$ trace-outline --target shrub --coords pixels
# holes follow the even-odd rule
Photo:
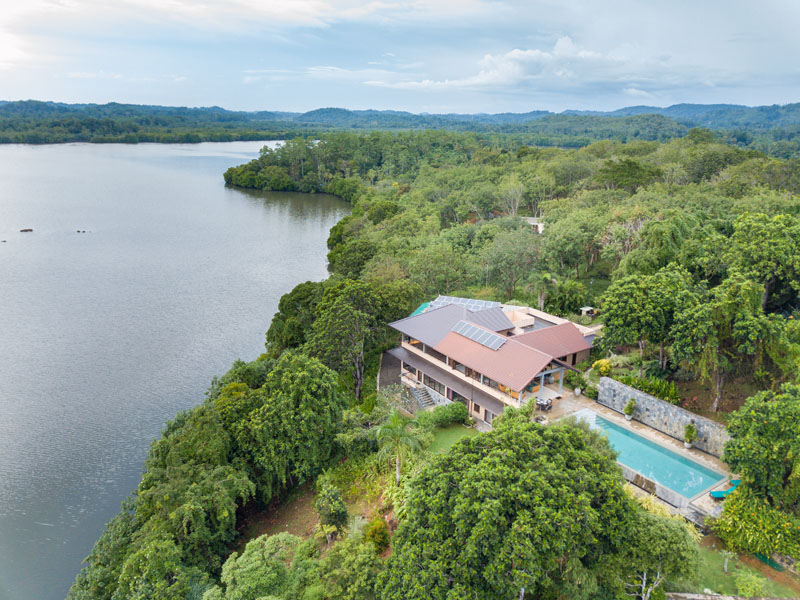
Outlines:
[[[581,373],[573,371],[567,371],[564,377],[564,381],[566,385],[570,388],[576,388],[587,389],[588,384],[585,378]]]
[[[597,387],[592,385],[587,385],[586,390],[585,388],[584,395],[589,398],[596,400],[599,395],[599,391]]]
[[[688,382],[697,379],[697,375],[690,370],[683,367],[679,367],[672,375],[672,380],[680,382]]]
[[[417,424],[421,427],[431,429],[435,427],[443,428],[455,424],[465,424],[469,422],[469,414],[466,406],[459,402],[453,402],[450,404],[435,407],[432,411],[426,411],[419,413],[416,417]]]
[[[621,383],[635,388],[641,391],[676,405],[680,400],[680,395],[675,387],[674,383],[655,377],[644,377],[622,376],[617,378]]]
[[[386,522],[381,518],[377,517],[369,522],[366,527],[364,533],[365,540],[366,540],[374,544],[377,553],[381,554],[388,548],[390,541],[389,531]]]
[[[692,444],[697,438],[697,430],[696,426],[693,422],[688,424],[684,428],[684,439],[686,443]]]
[[[635,399],[631,398],[626,404],[623,410],[624,414],[628,416],[632,416],[636,409],[637,404]]]
[[[346,505],[341,496],[337,488],[327,482],[323,482],[314,501],[314,507],[324,525],[330,525],[334,527],[338,530],[344,529],[347,525],[349,517]]]
[[[753,571],[739,569],[734,575],[737,591],[739,595],[750,598],[763,596],[765,589],[766,579],[760,575]]]
[[[664,379],[669,375],[669,371],[661,367],[658,360],[652,360],[645,363],[643,368],[645,375],[649,378],[653,378]]]
[[[757,497],[742,485],[725,500],[722,513],[713,525],[713,530],[726,544],[731,549],[739,552],[758,553],[769,556],[776,552],[791,556],[800,556],[800,521],[770,506],[766,500]]]
[[[596,361],[592,365],[592,369],[597,372],[601,376],[609,376],[612,371],[612,367],[610,359],[601,359]]]

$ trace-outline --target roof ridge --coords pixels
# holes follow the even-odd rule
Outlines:
[[[420,313],[412,315],[407,316],[387,324],[392,325],[396,323],[400,323],[406,321],[410,319],[415,319],[423,316],[424,315],[428,315],[440,310],[451,307],[461,308],[470,312],[464,307],[459,305],[453,304],[447,304],[431,309],[427,309]]]

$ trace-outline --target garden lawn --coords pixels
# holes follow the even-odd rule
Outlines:
[[[800,583],[789,574],[785,572],[778,572],[765,565],[756,569],[744,564],[741,560],[732,558],[729,562],[727,575],[723,570],[724,558],[720,552],[711,548],[700,546],[701,556],[698,583],[688,587],[680,584],[676,586],[684,590],[701,594],[706,588],[720,594],[735,595],[737,591],[734,573],[739,570],[755,571],[761,576],[766,578],[763,595],[767,597],[784,598],[797,598],[800,594]],[[776,579],[780,580],[784,583],[779,583]]]
[[[429,449],[430,452],[436,454],[446,451],[451,446],[459,440],[465,437],[470,437],[480,434],[475,428],[467,428],[461,425],[457,424],[442,428],[436,428],[434,431],[434,440]]]

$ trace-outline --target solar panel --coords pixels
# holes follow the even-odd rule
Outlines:
[[[506,338],[491,332],[487,331],[468,322],[462,320],[453,327],[452,331],[461,335],[495,351],[499,349],[505,342]]]
[[[484,310],[490,308],[497,307],[501,305],[499,302],[457,297],[444,296],[440,295],[430,303],[428,309],[432,309],[451,304],[462,306],[473,312]]]

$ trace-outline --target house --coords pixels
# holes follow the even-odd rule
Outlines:
[[[563,390],[563,379],[565,372],[587,358],[598,328],[586,327],[532,308],[458,297],[441,296],[421,306],[408,317],[388,324],[401,334],[401,345],[388,352],[401,363],[401,381],[423,403],[444,404],[455,401],[464,403],[472,415],[488,424],[508,406],[519,407],[533,399],[542,401],[560,396]]]

